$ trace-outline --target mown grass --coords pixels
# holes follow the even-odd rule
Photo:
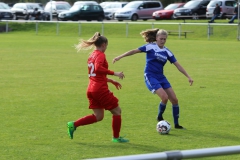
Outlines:
[[[120,81],[123,87],[119,92],[113,86],[109,87],[119,99],[123,111],[122,116],[123,121],[121,134],[130,139],[130,144],[112,144],[111,139],[111,115],[107,111],[103,121],[95,124],[78,128],[72,141],[67,137],[66,122],[77,119],[92,112],[88,108],[88,103],[85,92],[88,83],[86,63],[90,50],[77,54],[73,46],[77,43],[79,38],[88,39],[98,28],[91,25],[82,36],[69,34],[70,30],[62,30],[59,36],[40,33],[36,35],[32,32],[11,32],[0,35],[0,118],[2,130],[0,136],[1,159],[25,160],[30,159],[80,159],[139,154],[168,151],[239,145],[239,134],[240,130],[238,126],[240,108],[238,108],[240,76],[239,70],[240,66],[238,62],[240,46],[238,41],[218,41],[201,39],[193,41],[190,37],[186,39],[180,39],[169,36],[166,46],[170,48],[178,60],[194,80],[194,85],[190,87],[186,79],[173,65],[167,64],[165,68],[165,73],[172,85],[178,97],[181,109],[180,121],[188,130],[180,130],[171,129],[170,135],[164,136],[157,134],[155,129],[157,108],[160,99],[148,91],[143,81],[143,72],[145,61],[145,54],[140,54],[125,58],[113,65],[111,61],[114,57],[128,50],[138,47],[145,43],[138,33],[145,27],[136,24],[132,31],[137,34],[126,38],[121,36],[120,30],[111,31],[110,28],[105,30],[109,43],[106,53],[110,69],[117,71],[124,71],[126,78]],[[229,159],[238,160],[240,155],[203,158],[222,160]],[[164,117],[172,124],[171,106],[169,102]]]

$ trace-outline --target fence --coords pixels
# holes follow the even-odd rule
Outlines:
[[[84,28],[85,23],[86,24],[95,24],[101,26],[101,31],[103,35],[107,29],[105,29],[107,25],[115,24],[119,24],[120,27],[121,25],[121,30],[125,29],[124,33],[125,37],[129,37],[130,36],[131,26],[133,25],[137,26],[136,25],[140,26],[141,25],[148,26],[148,28],[161,28],[158,26],[168,25],[169,31],[170,29],[173,34],[175,31],[175,34],[179,39],[189,37],[195,38],[192,33],[198,33],[197,37],[198,36],[207,37],[205,38],[210,39],[210,37],[214,37],[212,33],[215,33],[215,35],[222,35],[223,38],[228,38],[226,37],[231,36],[231,40],[236,38],[239,42],[240,38],[240,23],[235,24],[221,23],[183,23],[185,22],[178,23],[154,22],[120,22],[112,21],[94,22],[90,22],[80,21],[76,22],[68,21],[63,22],[61,21],[24,21],[19,20],[15,21],[2,20],[1,23],[5,23],[6,32],[9,32],[9,26],[14,23],[30,24],[33,23],[35,24],[35,34],[37,35],[41,31],[41,27],[39,26],[45,23],[51,24],[55,24],[56,25],[55,30],[56,35],[60,35],[60,28],[64,25],[69,24],[67,25],[73,24],[77,25],[71,30],[76,30],[78,36],[81,36],[86,28]],[[199,30],[199,28],[201,28],[203,27],[206,29]],[[202,32],[200,36],[200,33],[197,32]],[[219,29],[217,29],[221,27],[223,28]]]
[[[204,157],[217,156],[235,154],[240,154],[240,146],[229,146],[225,147],[208,148],[200,149],[189,150],[177,151],[173,151],[156,153],[146,154],[135,155],[125,156],[114,157],[102,158],[90,159],[93,160],[177,160],[193,158],[199,158]]]

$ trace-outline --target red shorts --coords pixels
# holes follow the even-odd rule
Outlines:
[[[108,90],[103,90],[105,91],[97,92],[87,92],[87,96],[89,101],[89,109],[100,109],[111,110],[117,107],[118,107],[118,99],[114,96],[112,92]]]

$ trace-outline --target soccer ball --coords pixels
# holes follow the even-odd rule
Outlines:
[[[159,134],[168,134],[170,132],[171,128],[171,126],[169,122],[165,120],[161,120],[163,121],[159,121],[157,124],[156,129]]]

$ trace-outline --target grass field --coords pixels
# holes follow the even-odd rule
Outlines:
[[[188,130],[180,130],[172,129],[168,136],[159,135],[155,130],[157,107],[160,100],[157,96],[150,93],[145,86],[143,79],[143,71],[145,63],[145,54],[140,54],[123,59],[115,64],[110,63],[115,56],[144,44],[143,38],[133,38],[115,37],[113,32],[108,34],[109,44],[106,54],[109,62],[109,68],[115,71],[124,71],[126,78],[120,81],[123,87],[119,92],[113,86],[109,87],[119,99],[123,111],[122,116],[123,121],[121,135],[125,135],[131,142],[127,144],[116,144],[111,142],[111,114],[107,112],[103,121],[95,124],[78,128],[72,141],[68,138],[66,123],[93,112],[88,109],[88,102],[85,94],[88,80],[86,61],[90,51],[76,53],[73,46],[78,42],[79,36],[57,36],[35,35],[31,33],[18,31],[0,35],[0,115],[1,127],[0,140],[1,160],[33,160],[51,160],[82,159],[139,154],[177,150],[182,150],[239,145],[240,134],[239,119],[240,108],[239,106],[240,88],[239,56],[240,46],[238,41],[208,41],[204,38],[197,40],[187,39],[181,40],[169,37],[166,45],[173,52],[180,63],[194,79],[194,84],[190,87],[186,78],[170,63],[166,64],[165,73],[172,85],[178,97],[180,106],[180,123]],[[203,159],[226,160],[224,159],[239,160],[240,155],[203,158]],[[163,117],[173,125],[170,102]],[[90,38],[86,36],[81,38]]]

